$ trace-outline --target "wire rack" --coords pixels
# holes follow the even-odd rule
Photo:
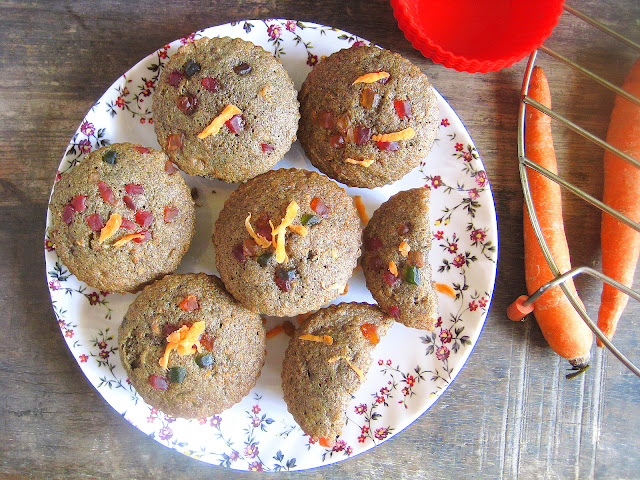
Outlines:
[[[566,280],[581,274],[586,274],[614,286],[639,302],[640,294],[595,269],[588,267],[578,267],[561,274],[551,254],[543,235],[531,197],[528,178],[528,169],[532,169],[565,188],[590,204],[615,217],[640,233],[640,225],[564,179],[526,158],[524,139],[525,108],[529,106],[537,109],[569,129],[606,150],[622,158],[639,169],[640,162],[636,160],[580,126],[541,104],[527,95],[530,79],[537,57],[540,51],[621,96],[640,105],[640,100],[627,92],[571,60],[543,45],[530,56],[523,80],[518,122],[518,145],[519,167],[525,202],[534,231],[548,265],[556,278],[529,296],[524,302],[525,306],[531,305],[540,295],[550,288],[560,286],[572,305],[596,336],[627,368],[640,377],[640,369],[615,347],[591,319],[583,306],[565,284]],[[602,23],[569,6],[564,5],[564,10],[597,29],[609,35],[628,47],[640,52],[640,45],[614,31]]]

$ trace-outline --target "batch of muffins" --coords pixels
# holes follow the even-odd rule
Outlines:
[[[174,417],[197,418],[218,414],[241,400],[254,387],[265,362],[267,340],[261,316],[303,317],[289,340],[282,367],[282,388],[287,408],[306,434],[331,446],[345,425],[347,404],[366,377],[374,347],[396,321],[413,328],[433,330],[438,311],[428,258],[431,242],[428,188],[400,191],[377,209],[364,229],[353,200],[339,184],[369,188],[392,184],[414,169],[429,153],[437,131],[438,115],[435,93],[423,72],[399,55],[373,46],[353,46],[322,59],[309,74],[298,94],[284,67],[269,53],[247,41],[226,38],[202,38],[181,47],[166,64],[153,97],[154,126],[162,151],[131,143],[112,144],[93,151],[57,181],[49,207],[53,218],[52,236],[60,259],[79,280],[104,292],[139,292],[120,324],[118,340],[121,360],[133,386],[147,403]],[[220,278],[202,273],[174,274],[196,230],[194,200],[178,169],[190,174],[239,183],[216,220],[212,239]],[[326,306],[348,288],[348,281],[360,265],[376,304],[348,303]],[[273,169],[298,137],[311,164],[323,173],[302,169]]]

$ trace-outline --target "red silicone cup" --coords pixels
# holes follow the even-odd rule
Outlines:
[[[395,16],[406,37],[417,50],[434,61],[447,67],[472,73],[495,71],[508,67],[527,56],[541,45],[552,32],[562,12],[564,0],[515,1],[511,0],[460,0],[445,2],[441,0],[390,0]]]

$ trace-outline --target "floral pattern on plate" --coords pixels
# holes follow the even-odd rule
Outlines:
[[[441,119],[438,138],[427,160],[403,179],[391,185],[372,190],[347,188],[349,195],[361,195],[369,214],[398,190],[419,187],[432,189],[431,218],[434,240],[430,256],[435,281],[449,287],[439,294],[440,317],[433,332],[419,331],[396,324],[376,348],[368,377],[350,404],[343,433],[333,447],[322,446],[304,434],[287,411],[280,385],[280,370],[288,338],[284,333],[269,339],[266,364],[254,390],[239,403],[219,415],[191,420],[172,418],[146,404],[132,388],[121,365],[117,345],[117,328],[134,296],[100,292],[78,281],[60,261],[48,233],[52,222],[49,211],[44,245],[47,277],[53,309],[66,343],[86,376],[106,401],[133,425],[162,444],[201,461],[240,470],[273,471],[307,469],[346,459],[380,444],[414,422],[446,390],[465,363],[482,330],[493,292],[497,258],[497,227],[492,195],[484,166],[464,126],[447,102],[437,93]],[[298,89],[313,65],[336,50],[367,41],[337,29],[312,23],[280,19],[276,20],[250,20],[208,28],[168,44],[136,64],[106,91],[84,118],[68,146],[56,176],[77,164],[89,151],[114,142],[131,141],[159,149],[153,128],[152,96],[159,74],[178,47],[202,36],[230,36],[244,38],[264,47],[282,62]],[[216,274],[213,248],[210,241],[214,219],[235,185],[185,175],[188,184],[197,194],[197,232],[177,272],[202,271]],[[374,301],[364,284],[361,271],[350,280],[348,293],[336,301]],[[312,168],[297,141],[278,167]],[[267,330],[282,320],[268,319]]]

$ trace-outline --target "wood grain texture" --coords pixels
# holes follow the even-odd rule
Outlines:
[[[132,427],[107,404],[84,377],[66,347],[54,318],[47,292],[42,251],[46,205],[56,169],[67,144],[88,109],[115,79],[141,58],[168,42],[201,28],[248,18],[296,18],[344,29],[404,55],[420,66],[464,121],[486,165],[495,198],[500,234],[500,247],[497,286],[485,329],[468,363],[454,383],[425,415],[386,443],[352,459],[295,475],[300,479],[431,478],[640,478],[640,382],[606,352],[594,352],[593,366],[573,382],[564,378],[566,363],[549,350],[535,322],[513,323],[506,319],[505,308],[524,291],[522,232],[522,194],[517,166],[516,125],[524,60],[504,71],[484,75],[455,72],[425,59],[405,40],[394,19],[388,1],[251,1],[141,0],[135,3],[111,0],[39,1],[5,0],[0,3],[0,256],[3,260],[0,293],[0,478],[25,478],[256,478],[249,473],[235,472],[197,462],[162,446]],[[546,45],[620,84],[637,54],[566,13]],[[541,54],[539,61],[549,76],[555,109],[604,138],[614,95]],[[602,151],[558,127],[555,135],[561,174],[597,197],[602,193]],[[599,265],[599,213],[568,193],[564,196],[567,231],[574,264]],[[568,2],[639,42],[640,4],[635,0]],[[640,305],[631,301],[616,334],[616,344],[639,363]],[[590,313],[597,311],[600,285],[586,277],[575,282]],[[289,478],[287,474],[269,474],[270,478]]]

